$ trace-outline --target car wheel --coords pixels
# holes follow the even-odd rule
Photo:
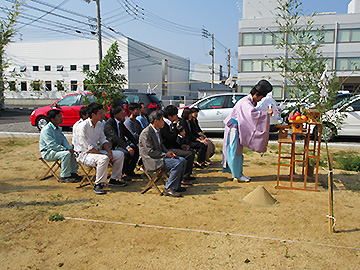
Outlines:
[[[324,123],[322,128],[322,132],[321,139],[323,141],[329,141],[335,137],[336,135],[336,128],[332,125],[328,123]]]
[[[44,116],[39,116],[36,120],[36,125],[39,130],[40,132],[44,126],[49,122],[48,118]]]

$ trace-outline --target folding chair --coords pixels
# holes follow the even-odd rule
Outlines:
[[[144,165],[141,165],[140,167],[144,172],[148,178],[149,180],[149,181],[145,187],[141,192],[141,194],[143,194],[147,192],[153,185],[159,193],[160,195],[164,195],[163,194],[157,186],[156,183],[156,181],[160,179],[165,186],[165,181],[163,178],[164,175],[166,175],[166,173],[165,169],[161,167],[161,168],[154,172],[153,177],[150,176],[145,169]]]
[[[43,162],[48,168],[48,170],[40,180],[44,180],[49,178],[53,176],[59,181],[60,179],[58,175],[56,173],[60,168],[61,170],[61,164],[60,160],[58,160],[54,161],[52,165],[50,166],[48,162],[44,159],[41,157],[38,159]]]
[[[84,186],[91,185],[94,189],[95,183],[95,182],[94,178],[96,177],[96,167],[87,166],[85,167],[88,167],[87,171],[84,167],[85,165],[82,164],[78,162],[76,163],[78,164],[80,169],[83,171],[84,175],[82,179],[82,180],[77,188],[80,188]],[[108,170],[107,178],[108,178],[107,184],[108,184],[110,176],[112,172],[112,163],[109,163],[110,169],[111,170]],[[83,183],[87,180],[88,183]],[[95,173],[91,174],[93,170],[94,172]]]

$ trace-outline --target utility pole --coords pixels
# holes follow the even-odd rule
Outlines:
[[[231,66],[230,61],[230,49],[228,49],[227,63],[228,69],[228,76],[227,76],[229,79],[230,75],[230,70]]]
[[[97,10],[97,29],[98,45],[99,63],[99,67],[102,59],[102,49],[101,32],[101,24],[100,7],[100,0],[96,0]]]
[[[210,55],[212,56],[212,60],[211,75],[212,75],[211,88],[213,88],[214,82],[214,73],[215,75],[214,66],[214,49],[215,51],[214,42],[214,34],[210,34],[204,27],[202,30],[202,36],[206,38],[210,37],[211,35],[212,41],[212,48],[209,52],[209,56]]]

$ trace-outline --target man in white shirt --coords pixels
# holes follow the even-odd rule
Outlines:
[[[88,107],[89,118],[85,120],[76,127],[76,137],[74,149],[77,154],[78,154],[77,161],[87,166],[96,167],[96,178],[94,190],[95,194],[105,194],[106,192],[102,189],[102,185],[106,183],[107,179],[107,171],[109,162],[112,162],[112,173],[110,178],[109,185],[122,186],[126,186],[127,184],[120,181],[122,173],[124,159],[124,155],[121,151],[111,150],[108,141],[107,141],[103,131],[101,121],[103,120],[104,110],[102,105],[95,103],[91,103]],[[98,143],[103,146],[104,150],[99,150]]]
[[[76,142],[77,134],[76,135],[77,126],[82,122],[87,119],[89,115],[88,114],[87,106],[84,106],[80,108],[79,113],[80,119],[74,124],[72,128],[73,132],[72,145],[74,146]]]

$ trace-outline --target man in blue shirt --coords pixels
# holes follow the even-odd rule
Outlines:
[[[82,178],[77,174],[78,168],[74,155],[74,151],[67,140],[59,126],[62,122],[61,110],[54,109],[47,112],[47,116],[50,121],[41,131],[39,143],[39,149],[43,158],[47,161],[52,161],[61,160],[61,167],[60,178],[59,182],[64,183],[72,183],[77,181]]]
[[[139,102],[140,108],[140,115],[136,117],[136,121],[137,120],[140,122],[142,129],[146,128],[149,124],[149,122],[147,118],[147,108],[143,102]]]

